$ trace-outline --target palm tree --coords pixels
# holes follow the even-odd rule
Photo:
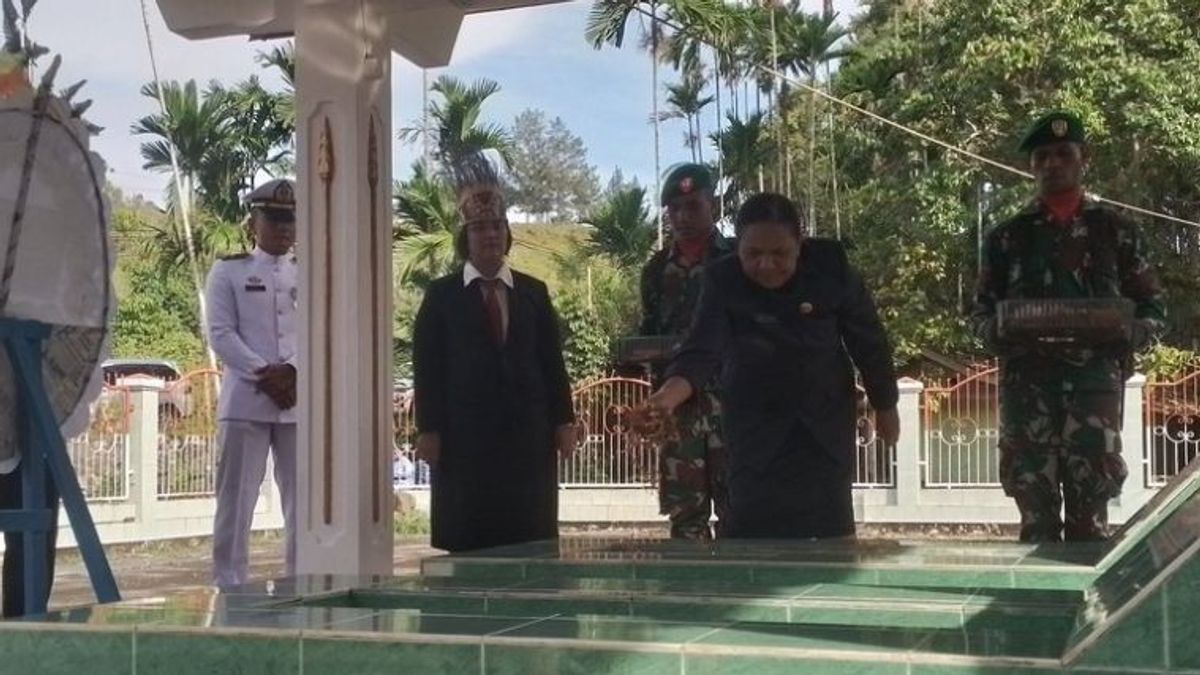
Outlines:
[[[146,135],[157,138],[142,143],[140,150],[145,163],[143,168],[163,172],[171,171],[171,145],[174,147],[183,181],[182,207],[189,208],[196,194],[198,179],[207,166],[221,154],[230,150],[234,133],[229,99],[223,95],[209,95],[202,97],[194,80],[190,80],[182,85],[173,81],[162,84],[162,111],[143,117],[132,125],[131,134]],[[160,95],[152,82],[143,86],[141,95],[158,100]]]
[[[484,103],[501,90],[499,84],[489,79],[480,79],[468,85],[451,76],[440,76],[431,87],[432,92],[440,96],[441,100],[432,102],[429,106],[428,115],[433,121],[433,128],[411,127],[402,129],[399,133],[400,140],[407,142],[419,142],[426,133],[432,134],[438,160],[447,165],[457,158],[476,152],[494,150],[507,162],[511,160],[512,140],[506,129],[500,125],[480,122]]]
[[[836,47],[849,35],[848,30],[836,24],[837,14],[827,13],[822,15],[807,13],[800,10],[799,0],[792,0],[782,26],[780,27],[781,67],[797,74],[806,76],[809,89],[809,127],[807,155],[808,162],[808,185],[807,198],[809,209],[809,226],[815,234],[816,218],[815,154],[818,98],[815,88],[819,67],[849,54],[849,49]]]
[[[739,9],[720,0],[595,0],[589,15],[585,32],[586,39],[597,49],[609,45],[619,48],[623,46],[629,18],[635,14],[650,17],[649,29],[643,23],[644,45],[650,50],[652,65],[652,105],[651,118],[654,124],[654,144],[656,185],[660,177],[659,106],[658,64],[661,57],[677,66],[700,66],[700,45],[705,42],[715,44],[733,32],[736,19],[745,15]],[[663,22],[669,22],[681,27],[681,31],[674,34],[666,33],[658,21],[661,15]],[[657,218],[660,244],[662,239],[661,221]]]
[[[231,137],[229,105],[223,96],[209,96],[202,100],[194,80],[182,85],[172,81],[161,86],[157,81],[143,86],[142,94],[157,101],[160,112],[141,118],[131,128],[132,133],[158,137],[141,145],[141,152],[146,168],[173,174],[174,205],[182,218],[171,218],[172,232],[167,241],[183,242],[184,256],[188,260],[202,326],[207,321],[202,275],[197,252],[197,237],[191,225],[192,206],[198,177],[207,165],[227,165]],[[200,337],[208,352],[210,364],[215,367],[216,359],[202,330]],[[170,255],[165,248],[160,253],[161,261]]]
[[[295,85],[296,67],[294,45],[291,41],[275,47],[268,52],[258,52],[256,59],[263,68],[277,70],[285,83],[285,91],[279,95],[277,112],[282,120],[292,125],[294,130],[295,118]]]
[[[637,185],[613,191],[585,220],[591,227],[587,249],[591,254],[608,256],[620,267],[629,269],[638,267],[645,262],[653,248],[656,238],[654,224],[645,202],[645,189]]]
[[[685,72],[681,82],[667,86],[668,95],[666,100],[671,109],[659,113],[659,120],[674,119],[685,119],[688,125],[688,129],[685,139],[685,145],[691,150],[693,162],[703,162],[701,119],[700,115],[704,108],[713,102],[715,97],[702,95],[708,82],[704,75],[696,71]]]
[[[727,208],[735,208],[745,194],[762,188],[762,167],[776,151],[764,113],[758,111],[743,120],[730,115],[724,130],[711,136],[724,159],[728,183],[723,194]]]
[[[393,234],[397,248],[398,278],[401,283],[413,282],[420,286],[448,271],[455,264],[454,239],[460,223],[453,189],[443,180],[429,171],[425,164],[419,162],[414,165],[414,174],[408,181],[398,182],[394,193],[395,213],[399,223]]]

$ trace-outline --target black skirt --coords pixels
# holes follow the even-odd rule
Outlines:
[[[792,539],[846,537],[855,533],[852,492],[853,456],[835,459],[815,441],[802,424],[796,424],[790,434],[787,444],[777,456],[763,467],[737,466],[736,449],[731,447],[733,467],[729,478],[730,522],[721,528],[722,535],[729,538]]]

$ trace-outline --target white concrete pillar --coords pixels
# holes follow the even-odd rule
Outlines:
[[[393,548],[390,441],[391,337],[391,146],[390,51],[387,44],[388,18],[379,0],[303,0],[294,7],[297,68],[297,168],[300,340],[299,344],[298,571],[302,573],[391,574]]]
[[[1122,455],[1129,473],[1120,496],[1113,503],[1114,513],[1110,514],[1112,520],[1126,520],[1149,499],[1151,493],[1147,488],[1147,479],[1150,468],[1146,457],[1146,429],[1144,411],[1144,397],[1147,378],[1141,374],[1134,374],[1125,384],[1121,438],[1122,442]]]
[[[122,383],[128,392],[129,400],[129,468],[132,472],[129,497],[135,506],[136,520],[144,526],[153,518],[157,504],[159,428],[158,409],[161,393],[165,388],[165,382],[161,379],[138,375],[124,378]]]
[[[921,468],[921,457],[922,437],[925,432],[921,415],[921,399],[923,395],[924,384],[914,379],[905,377],[897,381],[900,395],[897,408],[900,420],[901,435],[896,450],[896,505],[901,511],[918,508],[920,502],[922,481]]]

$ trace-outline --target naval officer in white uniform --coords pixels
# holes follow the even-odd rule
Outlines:
[[[295,507],[296,491],[296,331],[297,267],[291,251],[295,238],[295,204],[292,183],[281,179],[262,184],[246,198],[250,211],[248,227],[256,245],[251,252],[224,258],[214,265],[208,277],[207,293],[209,342],[224,366],[218,412],[221,453],[217,476],[217,503],[213,543],[214,584],[225,590],[247,582],[249,533],[269,451],[273,455],[275,479],[279,489],[285,523],[287,574],[294,575],[296,551]]]

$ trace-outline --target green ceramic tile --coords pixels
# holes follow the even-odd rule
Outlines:
[[[373,590],[353,591],[347,600],[339,601],[333,606],[372,609],[408,609],[440,614],[486,614],[486,597],[482,592],[473,594],[457,594],[406,592],[378,592]]]
[[[1017,588],[1013,589],[977,589],[967,600],[965,604],[966,609],[1000,606],[1038,608],[1076,608],[1083,599],[1083,593],[1075,590],[1051,590]]]
[[[631,604],[633,616],[658,620],[675,621],[732,622],[739,621],[776,622],[786,623],[788,619],[788,609],[786,601],[766,599],[740,598],[678,598],[635,598]]]
[[[369,587],[382,582],[389,577],[379,576],[333,575],[303,575],[249,583],[232,589],[221,591],[222,595],[259,595],[282,599],[301,597],[341,590]]]
[[[803,585],[832,583],[874,585],[878,583],[878,571],[874,569],[849,567],[807,566],[799,565],[773,566],[760,566],[753,569],[752,579],[755,583],[770,586],[791,587]]]
[[[976,627],[970,625],[964,629],[935,631],[929,639],[917,648],[918,653],[944,654],[959,656],[1059,659],[1064,651],[1070,631],[1054,632],[1036,629],[1020,630],[1009,627]]]
[[[750,564],[736,562],[717,564],[693,564],[677,562],[660,564],[640,563],[633,568],[633,576],[637,579],[685,581],[714,581],[720,583],[753,581],[754,569]]]
[[[1056,571],[1028,567],[1013,569],[1013,580],[1007,586],[1021,589],[1059,591],[1082,591],[1089,588],[1094,582],[1096,577],[1094,572],[1074,571],[1067,569]],[[984,586],[992,586],[985,583]]]
[[[570,618],[553,618],[504,631],[493,636],[505,639],[520,638],[587,640],[602,642],[628,642],[648,644],[679,645],[694,640],[711,632],[724,624],[693,622],[667,622],[637,619],[617,619],[610,617],[574,617]]]
[[[591,577],[533,577],[511,584],[504,588],[496,590],[515,592],[530,591],[550,591],[566,593],[614,594],[626,595],[631,592],[640,592],[657,590],[657,584],[650,586],[651,582],[625,578]]]
[[[1168,582],[1166,597],[1168,609],[1167,619],[1168,623],[1170,663],[1175,667],[1200,669],[1200,641],[1195,639],[1195,626],[1197,611],[1200,607],[1200,557],[1193,556]]]
[[[772,647],[803,649],[821,649],[845,651],[894,651],[900,653],[909,651],[924,641],[930,633],[926,630],[912,630],[901,628],[876,628],[857,626],[843,626],[800,624],[767,624],[739,623],[713,632],[696,641],[696,645],[719,645],[749,648]]]
[[[1094,568],[1108,546],[1105,542],[1071,542],[1069,543],[1054,543],[1040,544],[1021,559],[1017,565],[1019,567],[1037,566],[1042,567]]]
[[[493,634],[497,634],[538,621],[541,617],[460,616],[423,614],[418,611],[386,610],[377,612],[371,616],[337,624],[329,629],[341,632],[360,632],[387,635],[430,636],[456,636],[474,639]]]
[[[1032,666],[1025,662],[1020,665],[1012,664],[1002,664],[990,665],[975,663],[958,665],[938,664],[915,662],[910,665],[909,675],[1044,675],[1063,671],[1057,660],[1048,660],[1044,665],[1037,667]]]
[[[0,625],[0,663],[4,672],[17,674],[54,673],[92,673],[133,674],[133,638],[131,629],[80,629],[31,625]]]
[[[818,585],[804,594],[798,601],[819,600],[843,600],[857,602],[871,602],[886,603],[901,602],[907,604],[962,607],[975,592],[974,587],[958,588],[938,588],[934,587],[918,588],[899,586],[871,586],[831,583]]]
[[[1135,608],[1131,614],[1109,626],[1101,625],[1097,634],[1094,629],[1079,637],[1086,639],[1098,635],[1098,641],[1084,651],[1072,665],[1084,667],[1115,667],[1164,668],[1166,651],[1164,628],[1164,602],[1161,594],[1155,593]]]
[[[528,559],[534,558],[557,557],[563,552],[564,546],[557,540],[545,540],[543,541],[531,542],[447,555],[446,558],[457,559]],[[591,541],[580,541],[573,544],[576,547],[605,546],[605,540],[598,539]],[[567,544],[565,548],[570,549],[572,544]]]
[[[521,582],[512,580],[496,581],[485,578],[470,578],[406,576],[389,579],[367,589],[354,589],[358,591],[370,590],[377,592],[481,592],[489,590],[497,590],[510,587]]]
[[[212,616],[210,627],[219,628],[237,628],[283,630],[317,630],[326,629],[346,622],[371,616],[375,610],[355,608],[333,607],[299,607],[271,611],[261,610],[235,611],[216,613]]]
[[[1007,580],[1009,573],[1005,571],[992,571],[964,568],[938,568],[915,567],[904,569],[880,569],[878,573],[878,584],[882,586],[909,586],[943,588],[972,588],[989,585],[987,582],[989,578],[1001,578]]]
[[[375,640],[360,640],[349,638],[327,638],[305,635],[302,642],[303,675],[383,675],[455,673],[465,675],[479,673],[481,666],[481,647],[475,644],[418,643]]]
[[[422,574],[427,577],[438,578],[471,579],[485,579],[497,584],[510,583],[521,580],[525,578],[525,569],[523,563],[509,563],[495,564],[482,560],[472,560],[456,561],[437,559],[428,559],[422,562]]]
[[[501,645],[489,643],[484,646],[484,667],[482,673],[489,675],[682,675],[681,658],[678,648],[662,650],[622,650],[591,648],[568,648],[544,646],[533,646]]]
[[[510,616],[524,616],[537,617],[555,615],[569,616],[586,615],[599,615],[619,617],[628,617],[630,613],[630,604],[628,599],[594,599],[568,598],[552,596],[534,597],[492,597],[487,600],[487,614]]]
[[[917,629],[958,628],[962,626],[964,621],[962,612],[956,608],[939,611],[927,608],[882,606],[870,607],[859,604],[838,606],[822,603],[793,602],[790,614],[790,623],[875,627],[888,627]]]
[[[539,561],[528,561],[525,570],[525,578],[532,578],[545,579],[586,577],[628,579],[634,578],[634,565],[627,562],[573,562]]]
[[[300,635],[271,637],[206,633],[201,631],[187,632],[148,632],[140,628],[135,638],[137,675],[227,675],[232,672],[241,675],[279,675],[298,674],[300,670]]]
[[[139,624],[156,622],[179,612],[175,610],[161,608],[126,606],[102,605],[52,612],[35,620],[39,623],[76,624],[119,626],[133,626]],[[197,614],[189,611],[187,615],[192,616]]]
[[[685,654],[685,673],[689,675],[907,675],[907,666],[903,663],[891,663],[883,661],[839,661],[810,658],[788,658],[757,655],[750,652],[743,654],[707,654],[690,652]]]
[[[1019,632],[1023,631],[1042,632],[1062,636],[1070,636],[1075,627],[1075,617],[1073,613],[1064,611],[1050,612],[1043,610],[1031,612],[1027,610],[992,610],[966,615],[963,620],[962,625],[965,629],[973,631],[986,629],[990,630],[999,629]]]

